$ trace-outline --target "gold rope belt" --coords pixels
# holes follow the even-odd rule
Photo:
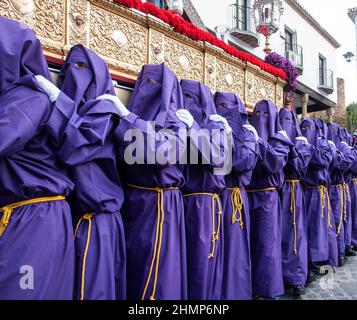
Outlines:
[[[74,235],[74,239],[76,238],[78,230],[82,222],[87,221],[88,221],[88,227],[87,232],[86,243],[83,257],[82,261],[81,280],[81,291],[80,300],[84,300],[84,296],[85,276],[86,264],[88,251],[89,247],[91,232],[92,222],[92,218],[94,215],[94,213],[90,214],[88,213],[82,216],[78,222],[75,231]]]
[[[295,187],[297,183],[301,183],[300,182],[299,180],[286,180],[284,181],[291,184],[291,200],[290,211],[293,216],[294,237],[294,253],[296,256],[298,252],[297,247],[297,231],[296,212],[296,204]]]
[[[199,195],[210,196],[212,200],[212,205],[211,203],[212,209],[212,249],[210,253],[209,254],[208,259],[213,259],[214,257],[216,247],[216,243],[219,239],[219,237],[221,225],[222,207],[220,199],[218,194],[214,193],[207,193],[201,192],[203,193],[198,192],[200,193],[195,193],[185,194],[182,196],[187,197]],[[215,229],[215,218],[216,204],[217,202],[218,210],[218,218],[217,229]]]
[[[166,188],[154,187],[154,188],[138,186],[137,185],[127,184],[130,187],[137,189],[149,191],[153,191],[157,192],[158,201],[157,208],[157,214],[156,229],[154,247],[149,272],[144,290],[142,296],[142,300],[144,300],[146,295],[147,291],[153,272],[153,268],[155,263],[155,272],[154,277],[153,290],[150,296],[150,300],[155,300],[155,296],[158,276],[160,256],[162,244],[163,227],[165,215],[164,210],[164,191],[171,190],[179,190],[179,187],[172,187]]]
[[[344,203],[345,207],[344,208],[344,219],[346,222],[347,218],[347,202],[350,202],[351,200],[349,185],[348,184],[344,182],[343,185],[344,199]]]
[[[324,211],[326,203],[325,202],[327,198],[328,212],[328,227],[332,229],[333,228],[331,222],[331,212],[330,199],[327,186],[319,185],[317,186],[306,186],[302,188],[305,189],[319,189],[320,193],[321,203],[321,217],[323,220],[324,216]]]
[[[267,188],[255,190],[245,190],[249,193],[255,193],[267,191],[276,191],[276,188],[274,187],[269,187]]]
[[[53,196],[51,197],[42,197],[31,199],[26,200],[10,204],[0,208],[0,213],[2,212],[3,213],[2,217],[0,221],[0,237],[2,236],[6,228],[9,223],[13,210],[19,207],[31,204],[47,202],[65,200],[65,196]]]
[[[340,235],[343,223],[343,219],[344,213],[346,209],[345,197],[344,186],[343,184],[340,184],[336,185],[331,185],[331,187],[337,187],[340,191],[340,219],[339,224],[337,228],[336,236],[338,237]]]
[[[232,209],[232,224],[239,223],[242,230],[244,229],[244,225],[242,213],[243,205],[243,201],[241,192],[241,188],[235,187],[237,188],[228,188],[226,189],[231,191],[231,195],[230,197]],[[237,220],[237,213],[239,214],[239,218]]]

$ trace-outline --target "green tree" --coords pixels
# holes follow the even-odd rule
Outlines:
[[[354,102],[349,105],[348,106],[346,110],[347,112],[347,126],[349,131],[353,133],[357,130],[357,102]]]

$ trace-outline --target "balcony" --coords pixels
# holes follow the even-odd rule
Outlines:
[[[284,45],[285,57],[291,61],[293,63],[300,75],[303,73],[303,48],[300,46],[296,44],[284,43]]]
[[[230,26],[231,30],[230,29],[230,34],[237,39],[242,41],[248,44],[254,48],[259,47],[259,36],[257,32],[256,33],[256,28],[252,8],[244,6],[240,6],[236,4],[229,5]]]
[[[333,93],[334,89],[334,78],[333,71],[328,69],[323,69],[319,68],[318,71],[318,89],[328,94],[329,94]]]

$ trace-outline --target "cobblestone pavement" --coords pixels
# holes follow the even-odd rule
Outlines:
[[[325,270],[328,270],[328,274],[322,277],[315,282],[307,286],[306,290],[306,294],[300,299],[305,300],[357,300],[357,257],[349,257],[347,263],[343,267],[339,268],[335,268],[335,272],[331,267],[325,268]],[[288,295],[282,299],[291,299],[291,296]]]

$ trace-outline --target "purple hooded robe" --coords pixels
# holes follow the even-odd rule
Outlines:
[[[222,212],[221,203],[218,195],[225,189],[224,175],[214,175],[213,170],[214,164],[210,159],[203,164],[191,164],[187,165],[189,179],[182,189],[184,196],[187,246],[188,282],[188,298],[191,300],[217,300],[221,299],[222,274],[223,269]],[[209,116],[216,113],[214,102],[210,89],[205,85],[199,82],[188,80],[182,80],[181,85],[184,101],[184,107],[193,115],[194,121],[193,130],[205,129],[210,133],[214,130],[223,131],[223,125],[209,120]],[[211,158],[208,154],[201,153],[200,145],[196,145],[199,152],[205,158]],[[190,139],[191,143],[194,143],[194,139]]]
[[[223,278],[221,298],[224,300],[252,300],[251,260],[250,247],[250,226],[249,203],[247,194],[245,187],[249,185],[251,180],[253,170],[256,164],[258,155],[257,144],[253,134],[242,126],[247,123],[247,112],[245,106],[237,96],[232,93],[215,93],[215,103],[218,114],[226,118],[233,131],[233,148],[232,173],[225,177],[226,190],[221,194],[223,211],[223,237],[224,249]]]
[[[311,145],[311,157],[307,172],[302,182],[303,186],[306,206],[308,235],[308,262],[325,262],[332,258],[330,253],[337,252],[337,244],[333,216],[330,206],[327,187],[330,183],[330,179],[328,170],[334,156],[332,149],[324,135],[320,130],[313,119],[304,119],[300,125],[302,133],[308,140]],[[336,262],[337,257],[334,253],[332,261]]]
[[[252,263],[252,273],[253,293],[259,296],[266,297],[270,297],[282,295],[284,291],[281,257],[281,206],[278,191],[283,184],[284,178],[284,174],[283,169],[287,162],[288,158],[288,154],[292,145],[291,141],[278,132],[280,129],[277,107],[270,101],[265,100],[258,103],[255,107],[251,120],[251,124],[257,129],[259,137],[259,157],[255,168],[253,172],[252,181],[248,190],[251,220],[251,241]]]
[[[44,124],[51,112],[52,107],[47,95],[39,87],[34,75],[41,75],[51,81],[51,77],[39,42],[32,30],[25,28],[16,22],[0,17],[0,170],[1,174],[0,185],[0,224],[3,225],[10,204],[43,197],[68,196],[74,185],[69,179],[55,152],[49,135],[44,128]],[[73,299],[74,260],[73,230],[69,205],[65,200],[55,200],[24,205],[14,208],[7,225],[0,238],[0,299]]]
[[[115,95],[110,74],[105,62],[92,51],[81,45],[76,45],[71,49],[63,66],[59,78],[59,85],[65,95],[74,101],[74,103],[64,96],[60,95],[47,125],[55,137],[61,158],[71,168],[70,175],[75,184],[73,209],[76,213],[76,220],[80,219],[75,232],[76,270],[75,298],[83,300],[103,300],[126,299],[125,243],[123,222],[120,212],[124,197],[119,176],[117,170],[115,142],[108,135],[114,123],[118,123],[119,119],[111,102],[94,99],[104,94]]]
[[[329,192],[331,207],[334,217],[337,237],[338,249],[340,255],[344,254],[345,250],[347,233],[348,222],[350,215],[350,194],[348,186],[345,179],[347,172],[353,163],[354,159],[348,146],[341,143],[343,141],[341,133],[341,130],[338,125],[329,123],[328,126],[328,139],[334,142],[337,148],[335,157],[330,166],[330,176],[331,182],[329,188]]]
[[[305,201],[300,180],[305,176],[311,156],[310,145],[306,145],[301,141],[295,139],[302,135],[295,114],[285,107],[279,111],[280,124],[282,129],[286,131],[288,136],[295,145],[290,150],[288,162],[284,169],[285,179],[283,186],[279,191],[282,208],[282,263],[284,284],[294,286],[305,285],[307,277],[308,266],[307,249],[307,230]]]
[[[125,227],[127,258],[127,294],[129,299],[174,300],[187,299],[186,244],[183,201],[180,189],[186,183],[185,166],[179,164],[180,157],[179,146],[186,143],[186,136],[182,140],[178,135],[179,130],[186,130],[186,125],[181,122],[175,114],[178,109],[182,108],[182,94],[179,83],[174,73],[163,64],[144,66],[138,78],[128,108],[132,112],[122,119],[115,132],[115,138],[121,149],[121,158],[132,142],[124,138],[127,133],[133,132],[145,138],[144,149],[141,144],[136,151],[136,159],[141,163],[127,164],[122,165],[122,175],[127,185],[125,192],[125,201],[122,209]],[[164,164],[154,155],[161,147],[169,154],[177,153],[174,161]],[[166,136],[162,129],[170,130],[171,136]]]
[[[353,150],[349,145],[350,141],[350,135],[346,128],[340,128],[340,134],[342,141],[348,144],[348,147],[345,143],[343,146],[345,153],[349,159],[350,163],[349,169],[344,172],[344,179],[345,183],[344,185],[345,189],[346,213],[346,219],[344,219],[345,241],[346,246],[352,246],[352,222],[353,218],[352,213],[352,205],[353,207],[352,196],[353,190],[355,187],[355,182],[353,179],[353,167],[355,160],[355,154]]]
[[[348,142],[351,149],[351,152],[354,159],[352,166],[350,168],[349,173],[350,181],[349,185],[350,189],[351,203],[351,245],[357,248],[357,148],[355,144],[351,135],[346,132]],[[348,240],[346,245],[349,245]]]

